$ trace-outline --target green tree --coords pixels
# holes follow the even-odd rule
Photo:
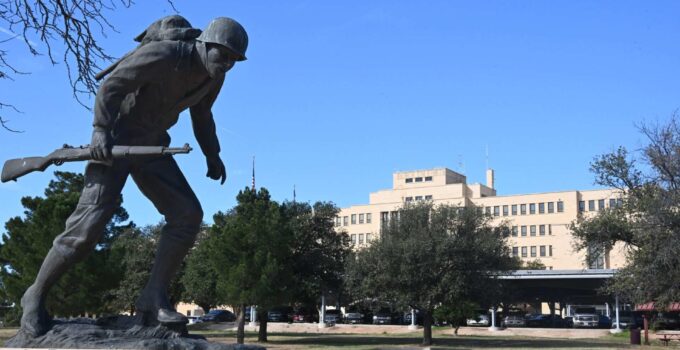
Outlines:
[[[149,225],[142,228],[131,228],[125,231],[113,244],[110,265],[119,267],[121,276],[118,285],[110,291],[112,298],[112,310],[127,310],[134,313],[136,301],[147,282],[151,271],[164,222],[153,225]],[[184,289],[181,280],[185,264],[181,268],[171,282],[168,293],[171,304],[176,304],[181,300]]]
[[[491,225],[491,217],[483,215],[477,208],[459,207],[448,205],[434,205],[430,202],[404,206],[388,224],[383,225],[380,238],[364,249],[357,252],[357,257],[348,261],[348,283],[354,291],[368,298],[377,298],[383,301],[393,301],[401,307],[409,306],[420,310],[423,315],[423,345],[432,345],[432,316],[436,307],[443,304],[448,305],[462,301],[476,301],[479,293],[489,289],[496,283],[495,279],[497,275],[515,267],[516,260],[511,257],[506,241],[509,232],[508,227]]]
[[[339,295],[342,290],[345,271],[346,262],[351,253],[351,247],[348,235],[344,232],[336,232],[334,228],[335,218],[339,212],[339,208],[330,202],[316,202],[312,207],[307,203],[287,202],[282,205],[286,225],[294,237],[293,253],[293,274],[294,302],[306,305],[317,305],[321,295]]]
[[[208,241],[210,233],[208,230],[203,230],[198,236],[195,246],[188,254],[186,260],[186,265],[183,276],[181,278],[181,283],[184,287],[184,292],[182,296],[182,300],[188,302],[193,302],[199,306],[207,313],[218,305],[217,282],[218,275],[216,266],[212,261],[212,250]]]
[[[620,269],[607,286],[608,290],[636,303],[656,301],[660,304],[680,300],[680,271],[680,217],[680,132],[679,117],[675,114],[667,123],[654,125],[643,125],[639,128],[649,142],[640,152],[631,154],[626,148],[621,147],[611,153],[596,157],[591,164],[591,170],[595,175],[597,184],[616,189],[619,197],[612,197],[614,205],[600,211],[593,217],[582,217],[572,224],[571,228],[576,241],[576,248],[586,252],[590,263],[603,257],[616,246],[623,247],[627,260],[626,266]]]
[[[127,310],[132,314],[135,310],[135,302],[150,275],[150,271],[154,256],[154,250],[155,246],[151,227],[146,227],[142,229],[136,228],[131,228],[122,234],[113,244],[111,262],[120,268],[122,277],[119,284],[115,288],[110,291],[112,298],[111,304],[113,309],[122,310]]]
[[[214,216],[213,235],[210,240],[212,260],[217,271],[217,288],[220,301],[225,304],[234,305],[239,312],[237,335],[237,343],[244,343],[244,321],[243,312],[246,305],[256,305],[262,310],[287,302],[292,294],[289,286],[292,279],[291,249],[293,238],[290,234],[290,230],[285,229],[281,214],[280,206],[270,198],[269,192],[263,188],[257,191],[246,188],[238,193],[236,207],[228,213],[218,213]],[[260,327],[266,329],[266,318],[263,318]]]
[[[545,270],[546,268],[545,264],[539,259],[535,259],[535,260],[528,261],[524,261],[521,266],[520,269],[525,270]]]
[[[66,172],[55,172],[55,180],[50,181],[43,197],[24,197],[21,201],[25,211],[24,217],[14,217],[7,221],[0,250],[0,259],[3,265],[1,273],[3,292],[8,301],[20,306],[20,299],[26,289],[33,283],[42,262],[56,236],[63,232],[67,219],[76,207],[84,181],[83,175]],[[52,289],[46,301],[46,306],[51,314],[63,316],[75,316],[87,313],[98,313],[111,311],[108,307],[108,290],[117,284],[120,277],[117,269],[109,263],[112,240],[125,229],[133,224],[122,225],[128,218],[127,213],[121,206],[115,213],[111,221],[106,227],[104,234],[95,250],[82,262],[76,265],[66,273]]]
[[[454,335],[457,336],[460,327],[467,324],[467,319],[475,318],[479,306],[474,302],[463,300],[459,300],[455,303],[443,304],[436,308],[433,314],[434,318],[440,322],[445,322],[451,326],[454,330]]]

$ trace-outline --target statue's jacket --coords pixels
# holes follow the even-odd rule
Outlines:
[[[169,145],[170,138],[166,131],[177,122],[180,112],[190,107],[194,129],[209,128],[201,133],[215,140],[199,140],[205,153],[220,152],[214,130],[214,124],[210,110],[224,82],[224,75],[211,78],[201,61],[195,41],[165,40],[151,42],[140,47],[127,57],[123,59],[102,84],[96,96],[93,127],[111,131],[115,144],[148,145]]]

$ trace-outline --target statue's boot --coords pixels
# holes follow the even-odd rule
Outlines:
[[[175,275],[183,259],[191,245],[169,239],[166,235],[163,235],[160,240],[149,280],[135,304],[136,311],[141,317],[144,325],[152,325],[157,323],[164,324],[184,324],[188,323],[187,317],[176,311],[170,302],[167,293],[171,280]]]
[[[42,335],[49,331],[52,325],[52,320],[45,307],[45,300],[47,293],[52,286],[70,266],[68,259],[57,251],[53,247],[48,253],[43,262],[39,272],[33,285],[28,288],[22,297],[21,304],[23,312],[21,320],[21,331],[30,336],[35,337]]]

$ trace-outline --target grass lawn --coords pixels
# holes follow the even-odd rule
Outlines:
[[[463,336],[455,337],[451,335],[435,332],[433,349],[572,349],[635,349],[652,350],[669,349],[656,342],[651,346],[640,347],[628,345],[629,336],[627,332],[595,339],[540,338],[503,336]],[[262,345],[269,349],[285,350],[312,349],[373,350],[402,349],[423,349],[420,345],[422,338],[413,334],[323,334],[301,333],[269,333],[269,342]],[[211,341],[229,343],[235,343],[235,332],[229,331],[192,330],[191,333],[203,335]],[[0,333],[0,341],[4,342],[16,333],[17,328],[1,328]],[[257,334],[253,332],[246,332],[246,343],[257,343]],[[675,344],[670,348],[678,348],[679,344]]]
[[[437,334],[434,338],[434,344],[430,349],[576,349],[640,349],[639,346],[628,345],[628,333],[612,336],[608,336],[598,339],[572,339],[487,336],[462,336],[456,337],[449,335]],[[289,333],[270,333],[268,337],[269,343],[261,344],[269,349],[287,350],[302,349],[382,350],[391,349],[423,349],[420,345],[422,338],[415,337],[411,334],[396,335],[386,334],[311,334]],[[195,332],[206,336],[209,340],[230,343],[235,342],[235,332],[214,332]],[[257,333],[246,332],[246,343],[257,343]],[[652,346],[646,346],[642,349],[662,349],[659,343]]]

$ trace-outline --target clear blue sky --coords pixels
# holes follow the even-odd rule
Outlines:
[[[252,155],[256,156],[257,185],[267,187],[276,200],[291,199],[295,184],[299,201],[331,200],[341,206],[368,203],[368,192],[391,187],[391,172],[445,166],[466,173],[469,182],[484,182],[487,146],[489,165],[495,169],[499,195],[593,188],[593,177],[588,170],[591,159],[620,145],[638,150],[644,143],[634,124],[644,121],[665,121],[680,105],[680,2],[674,1],[422,1],[191,1],[176,1],[176,7],[195,27],[204,28],[213,16],[231,16],[243,24],[250,35],[249,60],[235,65],[213,110],[229,176],[224,187],[205,177],[206,165],[192,134],[188,114],[170,131],[176,146],[189,142],[197,151],[176,158],[201,201],[209,223],[214,213],[234,206],[236,192],[250,184]],[[89,144],[92,115],[72,99],[63,65],[52,67],[44,57],[31,57],[18,41],[6,44],[17,66],[33,74],[0,81],[1,101],[14,103],[24,114],[5,112],[13,128],[24,130],[20,135],[0,131],[0,160],[46,154],[63,144]],[[146,0],[111,13],[108,20],[119,29],[100,41],[116,57],[136,46],[132,39],[154,20],[174,12],[164,0]],[[0,184],[1,222],[22,213],[21,196],[42,195],[55,167],[44,173],[30,174],[16,183]],[[124,204],[135,223],[150,224],[162,218],[130,180],[124,190]],[[61,170],[82,171],[85,163],[62,165]],[[0,40],[9,37],[0,31]]]

